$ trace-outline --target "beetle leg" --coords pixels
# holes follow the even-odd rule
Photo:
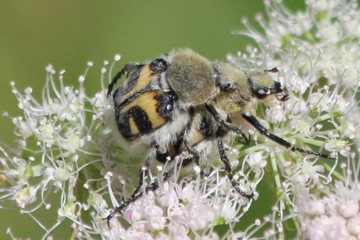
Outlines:
[[[262,134],[264,135],[271,140],[291,150],[292,151],[296,151],[305,153],[321,157],[331,159],[335,159],[326,154],[320,153],[314,151],[308,150],[294,146],[287,141],[271,133],[263,126],[261,124],[253,115],[250,115],[242,114],[243,117]]]
[[[251,199],[254,197],[253,193],[249,194],[247,194],[242,190],[240,188],[238,185],[238,184],[233,178],[232,170],[231,167],[230,162],[226,154],[221,136],[217,138],[217,143],[219,151],[220,158],[223,163],[225,167],[225,170],[230,181],[232,185],[235,189],[240,195],[249,199]]]

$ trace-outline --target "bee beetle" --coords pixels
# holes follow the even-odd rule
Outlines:
[[[144,179],[147,175],[153,158],[163,163],[170,161],[183,152],[188,152],[190,157],[183,159],[178,167],[184,166],[193,162],[199,165],[202,156],[212,153],[209,143],[214,143],[218,151],[218,157],[223,162],[228,178],[236,191],[246,198],[252,198],[254,194],[247,194],[241,190],[238,184],[233,178],[231,166],[224,147],[223,138],[230,132],[234,132],[243,136],[245,143],[250,141],[233,122],[237,122],[237,117],[242,117],[261,133],[271,140],[293,151],[303,152],[325,158],[332,158],[328,155],[304,149],[294,146],[287,141],[269,132],[255,117],[256,100],[274,97],[280,101],[287,101],[289,96],[284,94],[280,83],[272,80],[268,72],[277,72],[276,68],[262,72],[254,72],[246,73],[227,63],[216,61],[211,61],[189,49],[178,49],[171,52],[146,64],[132,63],[125,65],[108,86],[107,96],[113,98],[116,126],[122,138],[131,145],[139,143],[147,145],[149,150],[144,163],[144,167],[140,174],[138,186],[130,197],[112,212],[107,218],[108,222],[116,213],[121,211],[132,202],[143,195],[142,187]],[[127,77],[123,84],[113,92],[114,87],[119,79],[126,74]],[[158,189],[158,180],[145,187],[145,191]],[[175,166],[162,175],[165,181],[174,173]]]

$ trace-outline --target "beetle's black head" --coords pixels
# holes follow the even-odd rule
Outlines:
[[[260,99],[264,99],[268,96],[273,95],[280,101],[286,101],[290,98],[289,97],[288,95],[283,94],[283,90],[281,85],[279,82],[273,81],[266,73],[262,73],[258,73],[250,74],[248,77],[248,83],[252,93],[255,98]]]

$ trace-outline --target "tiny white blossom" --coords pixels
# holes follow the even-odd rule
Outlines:
[[[259,152],[256,153],[248,155],[248,157],[247,161],[250,167],[253,169],[254,173],[260,173],[265,166],[266,166],[267,162],[262,158],[262,154]]]

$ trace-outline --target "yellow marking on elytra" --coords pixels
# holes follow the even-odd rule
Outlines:
[[[150,69],[150,65],[148,64],[144,66],[143,66],[140,71],[140,74],[137,80],[136,79],[136,84],[134,85],[132,89],[122,96],[120,100],[120,103],[125,100],[127,99],[137,92],[143,89],[148,85],[150,84],[152,77],[152,72],[154,72]],[[125,83],[128,84],[128,83],[129,82]]]
[[[134,117],[130,117],[129,119],[129,123],[131,131],[131,134],[134,135],[139,134],[139,130],[133,118]]]
[[[158,106],[158,100],[154,98],[159,95],[163,94],[163,92],[161,91],[150,91],[142,94],[121,109],[121,112],[126,113],[132,108],[136,106],[141,108],[146,114],[151,124],[151,129],[154,130],[162,126],[166,123],[166,119],[159,114],[157,110]],[[137,127],[131,127],[131,131],[134,135],[139,133],[139,131]],[[130,121],[130,125],[132,124],[136,125],[133,119],[131,123]]]
[[[154,98],[158,95],[163,93],[161,92],[147,92],[148,95],[152,95],[151,97],[149,96],[145,96],[143,97],[147,99],[147,101],[143,101],[142,100],[141,105],[139,104],[142,108],[146,113],[152,125],[152,129],[156,129],[156,128],[160,127],[166,123],[166,119],[159,114],[157,110],[157,106],[158,102],[159,101]]]

